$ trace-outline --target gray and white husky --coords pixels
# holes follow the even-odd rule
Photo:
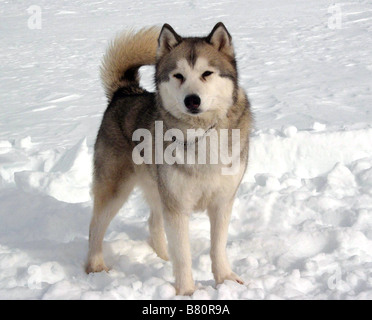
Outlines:
[[[155,27],[143,29],[138,32],[127,32],[116,37],[109,47],[103,59],[101,75],[109,104],[105,112],[95,145],[93,190],[94,206],[89,235],[89,250],[86,272],[109,271],[103,259],[102,246],[103,239],[110,222],[122,206],[135,186],[139,186],[151,210],[149,221],[149,243],[160,258],[172,261],[176,293],[182,295],[190,295],[196,290],[192,274],[192,260],[189,241],[189,215],[194,211],[207,210],[210,219],[212,271],[217,285],[228,280],[244,283],[231,269],[226,253],[228,226],[235,195],[246,169],[248,160],[249,138],[252,120],[249,101],[244,91],[238,84],[238,75],[232,39],[223,23],[218,23],[207,37],[181,37],[166,23],[161,30]],[[216,132],[218,137],[224,132],[228,132],[228,151],[230,155],[234,146],[238,145],[239,168],[232,174],[221,174],[221,168],[231,167],[233,163],[212,162],[207,160],[202,163],[167,163],[163,161],[148,161],[140,164],[133,160],[134,151],[141,142],[133,138],[136,130],[143,129],[156,136],[156,123],[161,123],[161,135],[168,129],[176,129],[186,136],[189,129],[202,129],[204,133],[191,143],[179,136],[164,140],[160,152],[173,145],[173,152],[181,151],[186,158],[190,152],[188,146],[193,145],[193,150],[198,155],[197,145],[208,140],[207,151],[211,149],[210,130]],[[139,86],[139,68],[144,65],[155,65],[156,92],[149,92]],[[154,137],[147,146],[147,154],[153,155],[159,151],[159,144]],[[239,130],[239,141],[233,145],[231,133]]]

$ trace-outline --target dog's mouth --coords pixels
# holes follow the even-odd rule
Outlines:
[[[188,109],[187,112],[188,114],[195,115],[202,113],[203,112],[199,109]]]

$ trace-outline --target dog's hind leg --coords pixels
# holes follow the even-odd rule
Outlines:
[[[140,185],[143,192],[145,198],[150,208],[150,216],[148,221],[149,225],[149,231],[150,235],[148,241],[149,244],[160,258],[167,261],[169,259],[167,247],[167,243],[165,234],[162,210],[162,205],[157,185],[153,182],[148,179],[144,179]]]
[[[135,183],[134,178],[130,177],[120,184],[106,181],[96,182],[95,183],[93,191],[94,195],[94,204],[93,215],[90,226],[89,235],[89,248],[88,259],[86,267],[86,273],[108,271],[103,258],[102,247],[103,238],[110,223],[128,197],[134,187]]]
[[[167,247],[167,243],[164,228],[163,217],[161,209],[152,207],[149,220],[149,229],[150,233],[149,242],[150,245],[158,256],[162,259],[168,261],[169,259]]]

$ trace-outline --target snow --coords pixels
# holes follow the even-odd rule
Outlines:
[[[139,190],[135,190],[109,228],[104,243],[105,258],[112,271],[107,273],[85,275],[83,268],[87,252],[88,229],[92,205],[90,194],[92,151],[96,133],[106,104],[98,73],[100,60],[108,42],[116,32],[125,28],[138,28],[151,24],[169,23],[181,34],[199,35],[207,33],[221,19],[234,37],[242,86],[248,91],[255,116],[255,128],[252,134],[249,168],[237,195],[229,231],[228,254],[234,270],[247,284],[241,285],[227,281],[216,288],[210,270],[209,247],[209,223],[205,213],[194,214],[190,222],[194,276],[198,289],[190,299],[372,299],[372,56],[372,3],[368,1],[336,1],[342,15],[341,28],[333,28],[330,22],[333,2],[323,0],[309,1],[271,0],[259,1],[195,0],[134,2],[130,1],[95,1],[53,2],[41,0],[34,3],[42,9],[42,29],[28,29],[29,1],[1,1],[0,6],[0,108],[0,299],[189,299],[189,297],[175,297],[171,264],[157,257],[147,243],[148,210]],[[143,69],[143,84],[152,89],[152,67]]]

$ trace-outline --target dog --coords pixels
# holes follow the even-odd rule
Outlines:
[[[103,58],[101,69],[101,77],[108,100],[108,106],[103,117],[94,148],[94,168],[92,190],[94,205],[89,234],[89,249],[86,273],[108,271],[103,258],[102,245],[105,233],[111,221],[125,202],[135,186],[139,186],[150,208],[149,227],[149,243],[159,258],[172,261],[176,295],[190,295],[196,290],[192,274],[192,261],[189,239],[189,215],[195,211],[207,211],[210,221],[212,272],[217,285],[231,279],[243,285],[241,278],[232,271],[226,253],[228,229],[234,198],[247,167],[249,146],[249,139],[252,123],[251,107],[246,92],[238,85],[238,74],[232,38],[224,24],[217,23],[207,37],[182,37],[167,23],[160,29],[156,27],[144,28],[137,32],[131,31],[118,35],[112,42]],[[212,130],[219,136],[228,131],[228,153],[232,153],[232,131],[239,132],[239,140],[233,145],[239,147],[237,154],[239,161],[233,173],[222,174],[221,169],[230,169],[233,164],[219,161],[211,163],[211,138],[207,144],[208,159],[202,163],[168,163],[157,156],[172,145],[170,156],[179,151],[185,156],[191,155],[191,149],[206,140]],[[145,65],[155,65],[155,92],[148,92],[140,86],[139,68]],[[144,144],[141,151],[136,149],[143,141],[134,138],[138,129],[144,129],[153,136],[157,131],[164,135],[163,145],[153,138],[147,141],[146,150]],[[179,138],[180,134],[186,135],[190,129],[201,130],[192,143],[185,139]],[[177,134],[170,139],[164,131],[176,128]],[[134,161],[143,155],[145,150],[151,161]]]

